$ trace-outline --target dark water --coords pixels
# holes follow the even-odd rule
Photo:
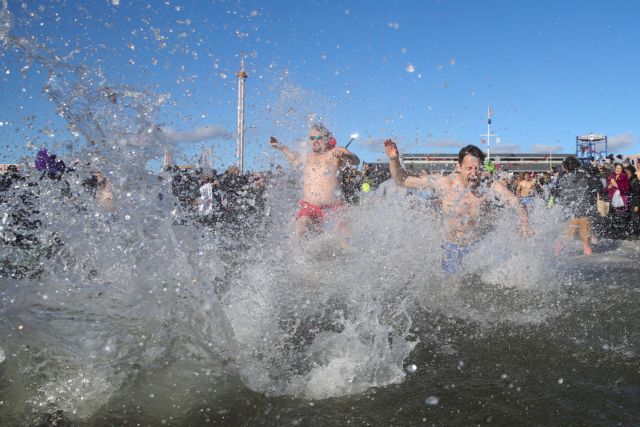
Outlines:
[[[120,358],[110,373],[120,380],[106,389],[90,414],[74,415],[71,408],[82,409],[81,399],[65,409],[64,418],[76,425],[362,425],[634,425],[640,422],[640,382],[638,284],[635,264],[639,252],[635,242],[601,242],[593,258],[567,256],[558,261],[557,275],[562,284],[551,289],[521,289],[486,283],[476,274],[465,275],[447,295],[467,311],[453,314],[441,305],[431,308],[418,304],[407,309],[413,320],[407,339],[418,343],[401,364],[408,373],[400,383],[369,387],[361,393],[317,399],[260,392],[248,388],[243,355],[204,351],[191,324],[190,333],[178,326],[163,325],[164,334],[141,319],[120,319],[113,314],[108,318],[110,335],[134,329],[154,330],[163,354],[146,361],[133,358]],[[3,334],[7,359],[0,365],[2,380],[0,392],[4,425],[23,425],[45,420],[57,405],[69,405],[55,400],[66,395],[57,384],[57,393],[46,404],[32,400],[44,383],[68,370],[69,366],[57,366],[75,358],[60,358],[55,346],[77,345],[73,335],[50,336],[55,329],[42,326],[48,333],[35,337],[47,347],[24,345],[25,340],[15,339],[16,331]],[[36,328],[38,322],[54,322],[65,316],[63,324],[90,330],[95,319],[86,318],[96,310],[86,307],[52,312],[33,301],[28,313],[20,312],[26,330]],[[101,370],[83,360],[69,378],[104,374]],[[313,338],[298,340],[296,350],[304,355]],[[513,313],[545,313],[535,321],[530,315],[519,317]],[[2,281],[4,299],[11,285]],[[187,314],[176,312],[170,322]],[[8,315],[6,298],[3,303],[3,314]],[[118,322],[126,323],[122,329],[113,329]],[[82,331],[82,337],[93,336],[90,332]],[[294,359],[280,355],[288,364]],[[18,286],[35,286],[25,281]],[[372,377],[355,381],[372,382]],[[319,329],[332,329],[324,323]]]
[[[193,390],[187,399],[200,401],[186,416],[163,420],[171,424],[260,425],[615,425],[635,425],[640,423],[640,381],[638,299],[640,289],[632,283],[620,287],[611,283],[612,276],[608,276],[567,289],[571,307],[560,307],[557,315],[538,325],[483,324],[426,311],[419,313],[416,327],[424,331],[415,333],[422,340],[404,363],[417,365],[417,371],[407,377],[403,383],[369,390],[359,395],[313,401],[288,397],[267,397],[235,384],[221,399],[209,399],[214,390]],[[126,420],[155,423],[164,421],[137,407],[142,403],[117,403],[105,414],[93,418],[91,423],[108,425]]]

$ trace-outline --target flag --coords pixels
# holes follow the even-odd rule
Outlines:
[[[491,124],[492,122],[492,109],[489,105],[488,107],[488,124]]]

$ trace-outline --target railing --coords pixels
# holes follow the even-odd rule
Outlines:
[[[529,153],[521,154],[510,154],[494,153],[491,157],[491,161],[495,164],[497,169],[512,172],[540,172],[551,171],[560,165],[565,158],[574,154],[533,154]],[[458,161],[457,155],[449,154],[403,154],[401,159],[405,167],[409,170],[417,172],[423,170],[427,170],[432,172],[439,171],[453,171]]]

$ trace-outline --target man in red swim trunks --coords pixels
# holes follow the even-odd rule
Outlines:
[[[336,141],[329,130],[322,124],[312,125],[308,137],[312,144],[312,151],[304,157],[291,150],[272,136],[270,142],[271,146],[283,152],[286,159],[294,165],[303,167],[303,198],[300,202],[300,207],[295,224],[294,234],[300,238],[327,221],[329,214],[338,210],[343,203],[339,180],[339,172],[346,164],[359,165],[359,158],[344,147],[336,147]]]

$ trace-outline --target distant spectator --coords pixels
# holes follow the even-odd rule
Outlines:
[[[103,175],[101,171],[97,171],[95,175],[96,179],[96,193],[95,197],[97,204],[109,212],[113,213],[116,209],[115,199],[110,182],[107,177]]]
[[[625,167],[625,172],[630,183],[629,202],[630,228],[630,236],[636,238],[640,237],[640,180],[638,177],[638,172],[634,166],[630,165]]]
[[[616,163],[613,171],[607,179],[607,195],[611,203],[611,205],[617,212],[626,211],[628,206],[630,186],[627,176],[623,171],[623,167],[621,163]]]
[[[51,179],[60,180],[62,176],[65,172],[67,168],[63,160],[57,158],[56,154],[49,154],[46,148],[42,148],[36,155],[35,164],[36,169],[43,172],[43,176],[45,175]]]

